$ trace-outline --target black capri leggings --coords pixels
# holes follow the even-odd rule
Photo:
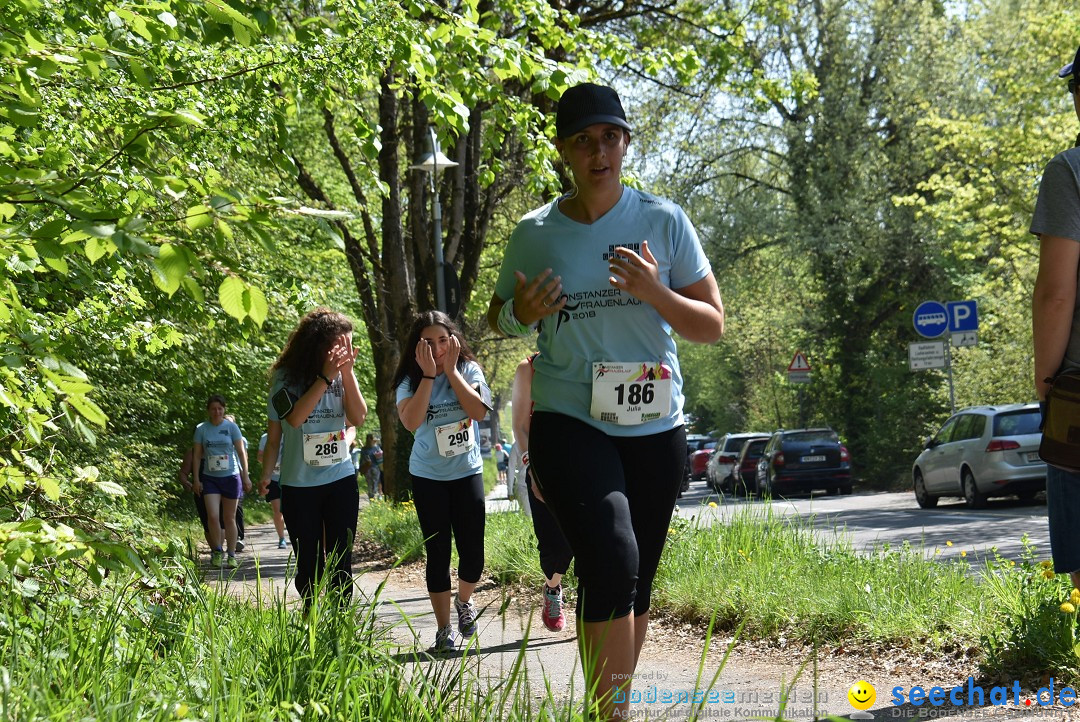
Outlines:
[[[281,510],[296,556],[296,571],[295,586],[303,598],[306,608],[311,605],[318,579],[326,570],[328,560],[333,564],[330,574],[329,586],[340,591],[344,599],[350,599],[352,592],[352,550],[359,513],[359,492],[355,477],[350,475],[331,483],[310,487],[281,484]]]
[[[429,594],[450,591],[451,532],[459,555],[458,579],[474,583],[481,579],[484,563],[485,501],[482,474],[478,474],[450,481],[441,481],[412,475],[413,497],[422,534],[425,538],[426,562],[426,583]]]
[[[653,435],[632,437],[612,437],[581,421],[559,413],[537,411],[533,414],[530,432],[530,460],[546,501],[573,550],[579,586],[577,616],[584,622],[600,622],[630,614],[641,615],[649,610],[652,584],[666,538],[686,462],[686,439],[683,427]]]
[[[537,546],[541,568],[545,576],[550,579],[555,573],[562,574],[566,573],[573,558],[573,553],[556,520],[547,505],[535,497],[531,482],[535,476],[531,464],[526,479],[526,485],[534,532],[537,539]]]

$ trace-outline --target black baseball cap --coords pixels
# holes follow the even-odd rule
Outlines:
[[[559,100],[556,115],[556,134],[559,139],[566,138],[593,124],[602,123],[610,123],[631,131],[617,92],[612,88],[591,83],[585,83],[566,89]]]
[[[1080,79],[1080,49],[1079,47],[1073,60],[1073,61],[1062,67],[1058,74],[1059,78],[1065,78],[1072,75]]]

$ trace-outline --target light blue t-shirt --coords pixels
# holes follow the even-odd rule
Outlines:
[[[279,444],[277,459],[271,475],[271,481],[279,481],[280,477],[280,469],[284,444]],[[268,436],[265,432],[260,438],[259,447],[259,452],[263,452],[265,449],[268,442]],[[266,462],[265,457],[264,459],[264,465]]]
[[[344,405],[344,389],[340,376],[336,377],[331,386],[327,388],[306,420],[299,428],[295,428],[287,421],[279,417],[273,402],[274,396],[285,387],[282,371],[277,371],[272,379],[267,411],[269,420],[280,422],[282,431],[281,460],[279,482],[282,486],[314,487],[331,483],[347,477],[354,477],[355,473],[343,434],[347,424]],[[332,435],[341,437],[337,444],[343,460],[326,466],[312,466],[305,459],[305,435],[311,435],[312,439],[309,444],[328,442]],[[307,390],[290,386],[287,390],[295,401]]]
[[[559,210],[557,200],[524,216],[509,239],[495,291],[499,299],[511,300],[516,282],[514,271],[521,271],[530,280],[547,268],[561,278],[567,303],[559,313],[543,319],[537,343],[541,355],[535,360],[532,396],[535,410],[567,414],[614,436],[637,436],[659,433],[681,425],[683,400],[681,371],[669,325],[653,307],[610,285],[608,261],[617,246],[624,246],[640,254],[643,239],[657,261],[661,282],[673,289],[684,288],[706,277],[712,270],[692,224],[677,204],[626,186],[617,204],[593,224],[583,224],[570,219]],[[621,425],[592,418],[590,412],[594,362],[651,363],[663,362],[670,368],[672,383],[670,404],[667,413],[639,425]]]
[[[449,457],[440,455],[435,428],[468,419],[468,415],[462,407],[445,374],[438,374],[434,380],[425,420],[414,433],[414,440],[409,465],[409,472],[415,476],[442,481],[448,481],[469,477],[482,471],[482,462],[479,445],[479,426],[474,420],[471,425],[471,437],[473,442],[468,452]],[[482,369],[474,362],[466,361],[461,370],[461,375],[470,387],[480,387],[481,398],[488,399],[490,395]],[[407,376],[396,389],[396,404],[415,395],[410,385],[410,381]]]
[[[204,461],[201,472],[214,477],[230,477],[241,473],[235,442],[243,439],[240,429],[234,422],[224,419],[217,427],[208,421],[200,423],[196,428],[193,439],[194,443],[202,445]]]

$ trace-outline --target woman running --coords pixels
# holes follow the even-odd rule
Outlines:
[[[248,461],[242,433],[234,422],[226,418],[224,397],[212,394],[206,403],[208,421],[199,424],[194,434],[193,469],[199,470],[192,488],[195,494],[202,495],[207,514],[207,533],[211,541],[211,564],[218,565],[223,561],[222,534],[226,545],[228,567],[238,567],[236,556],[238,533],[236,517],[241,490],[250,491],[251,483],[248,473]]]
[[[712,343],[722,335],[725,315],[716,282],[692,224],[677,204],[621,184],[621,167],[632,136],[618,94],[609,87],[585,84],[566,89],[557,106],[555,146],[573,178],[574,191],[524,216],[510,238],[488,312],[489,324],[504,335],[524,336],[540,325],[532,391],[535,406],[529,437],[530,460],[538,487],[571,545],[580,584],[577,602],[582,657],[602,718],[617,719],[628,715],[628,692],[648,626],[651,590],[686,461],[682,380],[672,329],[689,341]]]

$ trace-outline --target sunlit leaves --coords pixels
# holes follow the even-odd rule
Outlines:
[[[222,282],[218,290],[218,296],[223,310],[238,321],[242,321],[249,316],[256,324],[260,325],[265,321],[268,311],[268,306],[264,293],[257,287],[249,284],[235,276],[228,276]]]
[[[154,275],[154,280],[158,287],[170,295],[178,290],[189,269],[189,264],[185,250],[164,243],[158,250],[158,257],[154,260],[154,265],[158,273]]]

